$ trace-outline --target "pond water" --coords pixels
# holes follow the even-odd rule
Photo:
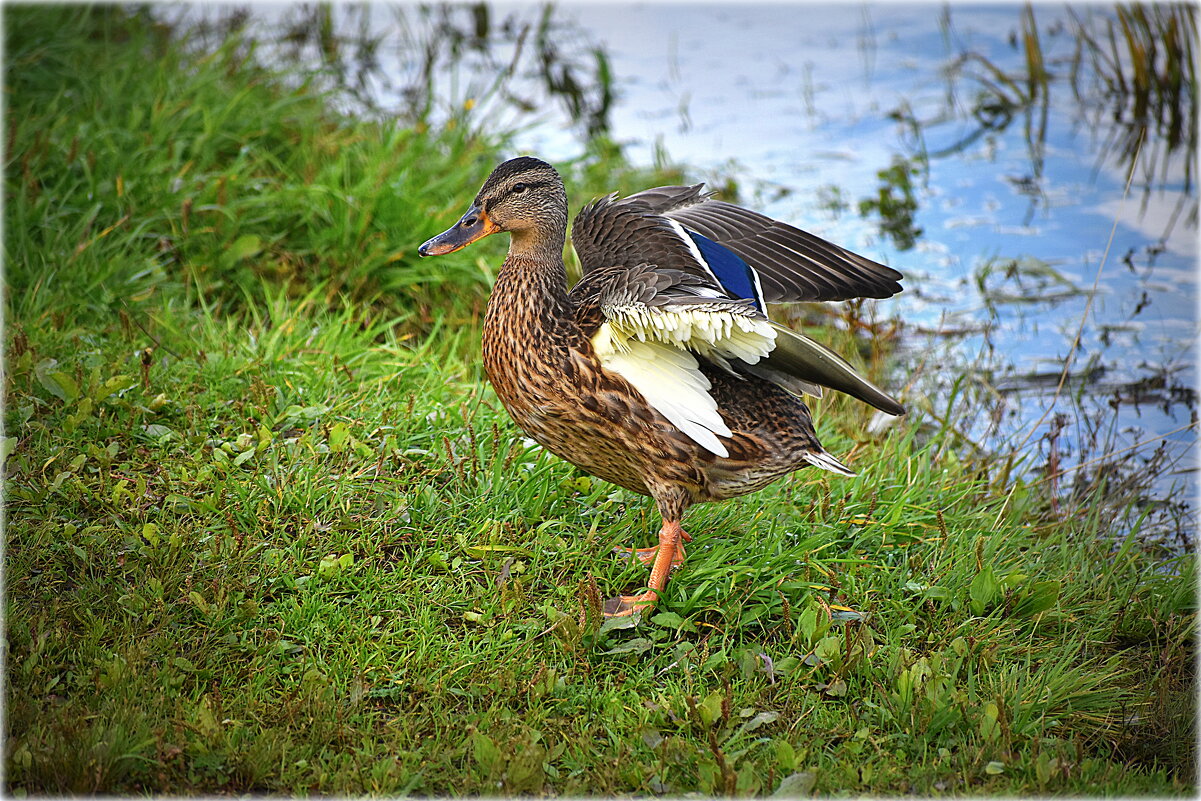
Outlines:
[[[1104,478],[1118,486],[1135,486],[1150,517],[1143,528],[1182,543],[1195,526],[1196,469],[1197,202],[1188,167],[1196,152],[1168,148],[1151,130],[1141,146],[1135,183],[1127,190],[1130,162],[1118,157],[1123,132],[1097,83],[1070,85],[1079,28],[1104,34],[1116,14],[1109,6],[1034,6],[1032,26],[1020,6],[607,3],[561,5],[537,50],[542,69],[516,70],[510,80],[516,102],[495,102],[489,114],[504,125],[521,125],[511,148],[557,162],[579,158],[588,149],[580,108],[539,90],[557,57],[583,76],[596,48],[603,51],[614,98],[609,105],[592,86],[592,109],[632,161],[649,164],[664,159],[688,165],[690,176],[719,187],[734,179],[743,202],[903,271],[905,292],[875,305],[874,316],[902,320],[905,343],[894,387],[907,385],[908,400],[924,396],[936,415],[946,411],[952,381],[970,364],[975,403],[950,420],[969,438],[992,450],[1025,452],[1023,468],[1035,474],[1051,460],[1071,472],[1057,479],[1063,488]],[[409,6],[359,8],[355,21],[383,44],[371,54],[379,67],[363,84],[379,109],[407,109],[413,97],[381,76],[412,75],[421,68],[418,42],[454,31],[461,46],[452,67],[436,65],[431,74],[437,114],[452,114],[494,82],[498,69],[536,49],[521,25],[536,23],[542,10],[530,5],[493,4],[433,12]],[[1026,37],[1036,32],[1048,79],[1036,90],[1012,77],[1028,74]],[[1152,181],[1142,180],[1147,163],[1155,167]]]

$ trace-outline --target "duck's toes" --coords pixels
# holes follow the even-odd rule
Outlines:
[[[627,548],[618,546],[613,548],[613,552],[627,559],[636,558],[647,568],[652,567],[659,551],[659,545],[646,548]],[[683,564],[685,553],[682,543],[677,546],[671,565],[672,570]]]
[[[624,595],[606,600],[603,609],[604,617],[623,617],[646,611],[653,607],[658,598],[657,593],[653,590],[641,595]]]

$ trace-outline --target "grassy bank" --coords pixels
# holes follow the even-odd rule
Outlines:
[[[114,10],[6,8],[8,121],[6,161],[6,780],[9,793],[668,794],[1185,794],[1193,791],[1193,560],[1153,561],[1133,535],[1115,543],[1100,516],[1055,516],[1038,489],[996,474],[921,409],[881,435],[866,435],[869,409],[841,397],[815,403],[823,443],[862,473],[854,480],[803,471],[748,499],[692,510],[686,523],[696,540],[656,614],[635,628],[599,625],[591,599],[642,584],[646,574],[606,555],[613,545],[650,544],[657,521],[649,502],[590,479],[522,440],[481,376],[478,322],[503,243],[496,240],[448,258],[417,262],[416,245],[455,219],[504,148],[467,114],[440,128],[343,120],[311,86],[286,88],[233,42],[211,55],[185,56],[165,29]],[[598,155],[569,170],[575,200],[655,180]],[[815,333],[844,353],[870,352],[842,326]]]

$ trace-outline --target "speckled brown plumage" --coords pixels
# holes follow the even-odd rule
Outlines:
[[[676,505],[722,500],[758,490],[787,473],[809,464],[802,455],[820,449],[807,407],[801,399],[755,376],[735,377],[713,367],[702,366],[723,417],[732,432],[729,457],[718,457],[686,438],[660,414],[648,406],[624,379],[597,366],[589,336],[599,324],[589,284],[582,282],[568,295],[565,275],[522,258],[508,258],[500,270],[485,316],[483,347],[485,370],[501,401],[520,428],[553,453],[601,479],[658,499],[651,487],[682,489],[686,502],[670,493]]]
[[[786,381],[770,381],[770,376],[793,368],[791,363],[773,352],[759,365],[722,366],[701,357],[697,366],[730,436],[722,436],[723,456],[684,434],[622,375],[606,368],[592,341],[614,307],[711,310],[749,314],[748,301],[724,296],[703,270],[682,261],[677,235],[645,204],[631,204],[635,214],[613,212],[585,217],[584,279],[569,292],[562,256],[566,224],[566,199],[557,172],[541,161],[525,158],[506,162],[492,174],[459,224],[422,246],[422,254],[447,253],[498,229],[512,233],[511,243],[488,304],[483,331],[484,368],[499,398],[519,427],[548,450],[601,479],[653,498],[664,520],[659,549],[639,555],[654,563],[649,592],[610,604],[610,613],[629,613],[654,602],[672,566],[682,559],[684,533],[679,524],[684,513],[694,503],[723,500],[755,491],[793,471],[817,462],[831,469],[845,469],[824,451],[815,434],[809,409]],[[795,241],[794,229],[755,214],[755,229],[743,235],[744,250],[763,246],[753,237],[765,228],[762,219]],[[896,402],[854,376],[850,389],[883,406]],[[861,280],[878,289],[900,275],[883,267]],[[666,187],[664,197],[684,197],[692,207],[705,200],[696,192],[682,194]],[[815,374],[799,377],[829,385],[820,363]],[[836,270],[844,274],[855,261],[843,258]],[[668,201],[650,194],[660,208]]]

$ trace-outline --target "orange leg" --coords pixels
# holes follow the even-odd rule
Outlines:
[[[610,599],[605,603],[604,614],[608,617],[628,616],[641,611],[648,610],[658,601],[658,594],[665,586],[671,569],[683,560],[683,541],[691,539],[682,528],[678,520],[670,521],[665,520],[659,534],[659,546],[645,551],[654,551],[652,568],[647,592],[640,595],[622,596]],[[631,549],[633,553],[641,557],[638,551]]]
[[[648,548],[625,548],[618,546],[613,549],[614,553],[627,558],[637,558],[645,567],[652,568],[660,546],[656,545]],[[683,542],[691,542],[692,538],[687,532],[681,530],[682,542],[678,544],[672,563],[673,569],[683,563],[685,555]]]

